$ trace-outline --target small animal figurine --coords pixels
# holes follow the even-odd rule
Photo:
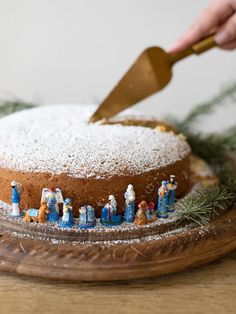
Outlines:
[[[100,221],[101,223],[102,224],[106,226],[112,226],[119,225],[123,222],[122,221],[121,215],[118,215],[117,212],[117,203],[114,195],[110,195],[108,199],[108,203],[106,204],[102,210]]]
[[[43,202],[40,207],[38,211],[38,209],[31,209],[27,210],[25,215],[24,217],[24,221],[29,222],[45,223],[46,221],[46,217],[49,212],[49,210],[46,202]]]
[[[150,223],[151,223],[157,220],[157,216],[155,208],[155,203],[151,202],[149,202],[148,205],[146,213],[147,217],[147,222]]]
[[[157,211],[159,219],[160,218],[168,218],[168,204],[169,192],[167,186],[167,181],[162,181],[162,185],[161,186],[158,190],[158,207]]]
[[[47,220],[50,222],[55,222],[59,221],[59,208],[58,204],[63,203],[63,198],[61,190],[59,188],[53,189],[44,188],[42,192],[41,204],[42,202],[46,202],[49,209],[49,213],[47,216]]]
[[[63,205],[63,215],[61,220],[59,224],[60,227],[63,228],[69,228],[73,227],[74,223],[74,220],[73,209],[71,205],[72,201],[71,198],[66,198]]]
[[[22,187],[20,183],[15,181],[13,181],[11,182],[12,194],[12,208],[11,217],[17,218],[22,216],[22,213],[20,209],[20,203],[21,197]]]
[[[147,224],[147,217],[146,213],[147,207],[147,203],[146,201],[142,201],[138,206],[138,210],[135,216],[134,224],[139,225],[143,225]]]
[[[176,175],[170,175],[170,178],[167,184],[168,192],[169,192],[168,199],[168,210],[169,212],[173,212],[174,210],[175,197],[176,191],[178,184],[176,181],[175,176]]]
[[[129,184],[126,191],[124,195],[125,199],[125,205],[124,220],[129,223],[133,223],[135,216],[135,199],[136,197],[133,185],[131,184]]]
[[[96,226],[96,222],[95,211],[93,207],[89,205],[84,205],[86,206],[82,206],[79,210],[80,215],[79,218],[79,225],[78,223],[79,228],[84,229],[92,228]]]

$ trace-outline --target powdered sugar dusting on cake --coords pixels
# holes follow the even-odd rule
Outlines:
[[[19,171],[42,172],[57,174],[65,173],[76,178],[107,178],[115,175],[130,174],[136,174],[167,166],[185,157],[191,150],[185,141],[169,133],[158,133],[148,128],[132,126],[87,124],[88,119],[97,107],[93,106],[63,105],[57,106],[44,106],[22,111],[8,116],[0,120],[0,167]]]

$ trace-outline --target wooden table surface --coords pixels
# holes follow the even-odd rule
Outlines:
[[[19,314],[36,313],[63,313],[67,314],[72,313],[109,313],[113,314],[118,313],[205,313],[236,313],[236,251],[229,255],[213,263],[201,267],[197,269],[187,271],[177,274],[142,280],[126,282],[112,283],[58,283],[13,276],[2,273],[0,275],[0,314],[13,313]]]

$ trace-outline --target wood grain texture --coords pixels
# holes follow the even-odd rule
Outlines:
[[[3,314],[40,314],[49,313],[47,314],[76,313],[116,314],[140,313],[144,314],[155,313],[187,313],[202,313],[206,314],[211,313],[218,314],[231,313],[235,313],[236,303],[236,251],[229,255],[215,262],[190,271],[148,279],[122,282],[98,283],[69,283],[45,281],[34,279],[26,279],[22,277],[17,277],[4,274],[0,274],[0,313]]]
[[[195,228],[187,231],[183,231],[175,235],[145,242],[133,243],[118,243],[114,245],[109,245],[104,243],[90,245],[80,244],[73,246],[69,243],[65,243],[55,244],[45,241],[18,238],[4,233],[0,242],[0,270],[14,272],[22,275],[40,277],[50,279],[77,281],[90,281],[121,280],[148,277],[181,271],[185,269],[198,266],[218,258],[228,253],[236,248],[236,209],[231,209],[206,226],[201,228]]]

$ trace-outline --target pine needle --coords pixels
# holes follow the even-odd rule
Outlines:
[[[203,188],[198,190],[194,196],[188,196],[180,200],[176,203],[177,215],[177,225],[184,221],[192,222],[197,224],[201,226],[209,223],[211,219],[217,216],[221,213],[225,211],[233,205],[236,201],[236,179],[230,178],[228,183],[224,185],[207,188]]]

